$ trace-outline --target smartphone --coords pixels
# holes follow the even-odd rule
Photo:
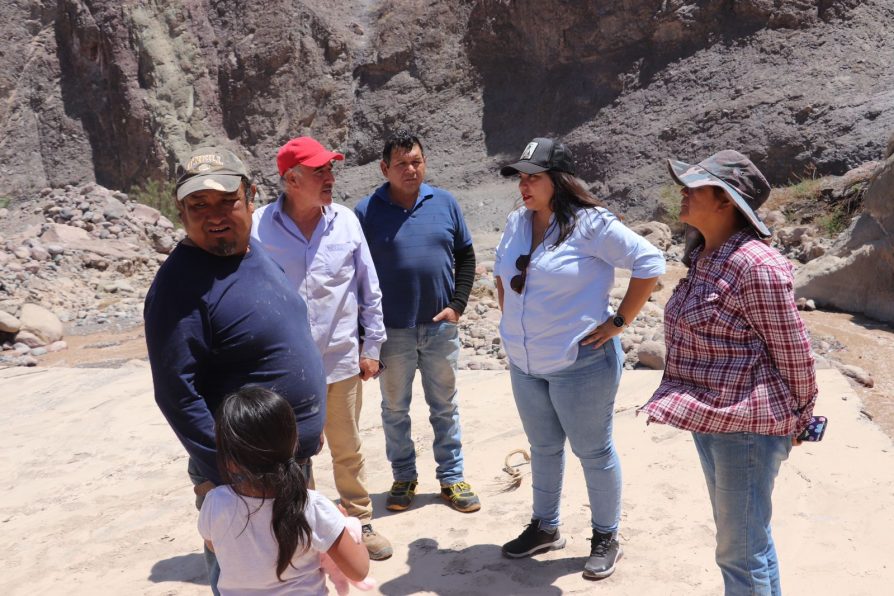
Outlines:
[[[817,442],[822,440],[827,427],[827,418],[823,416],[813,416],[809,424],[801,434],[797,437],[799,441]]]
[[[379,366],[378,370],[372,377],[372,379],[378,379],[379,377],[385,369],[386,367],[384,362],[380,361],[379,362]]]

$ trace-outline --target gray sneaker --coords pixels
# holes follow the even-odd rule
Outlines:
[[[594,529],[591,541],[591,553],[584,567],[583,576],[586,579],[600,579],[608,577],[614,572],[616,563],[621,557],[623,552],[617,540],[612,533],[601,533]]]
[[[418,483],[415,479],[411,481],[394,481],[386,500],[386,509],[394,511],[402,511],[408,508],[413,500]]]
[[[520,536],[502,546],[502,554],[509,558],[520,558],[530,556],[539,553],[564,548],[566,541],[560,534],[558,528],[551,531],[541,530],[539,526],[539,521],[532,519]]]

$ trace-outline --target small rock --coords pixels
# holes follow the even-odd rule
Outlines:
[[[646,341],[638,349],[636,355],[639,361],[644,366],[656,370],[660,370],[664,369],[666,361],[666,349],[664,344],[656,341]]]
[[[835,366],[844,375],[853,379],[865,387],[870,388],[874,386],[874,381],[869,373],[865,370],[857,366],[844,364],[833,361]]]
[[[25,354],[13,359],[12,363],[17,366],[21,366],[28,367],[36,366],[38,363],[37,359],[30,355]]]
[[[28,351],[47,344],[35,334],[25,330],[20,330],[16,335],[16,345],[23,345],[28,347]],[[14,348],[19,352],[21,348]]]

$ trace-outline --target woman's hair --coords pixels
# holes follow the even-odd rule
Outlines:
[[[594,207],[605,207],[604,203],[592,195],[583,185],[579,179],[568,173],[554,170],[546,171],[554,185],[554,193],[550,203],[555,219],[554,225],[558,226],[558,238],[553,246],[555,248],[571,235],[576,227],[579,210]]]
[[[217,413],[216,430],[217,464],[223,480],[227,484],[243,484],[261,492],[265,496],[273,495],[271,526],[279,547],[276,570],[279,580],[301,544],[305,552],[310,546],[311,529],[304,515],[308,495],[305,478],[294,458],[298,439],[294,412],[289,404],[275,392],[256,386],[246,386],[226,398]]]

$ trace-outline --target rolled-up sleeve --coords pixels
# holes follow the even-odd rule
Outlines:
[[[381,348],[386,339],[386,335],[382,305],[382,296],[379,285],[379,281],[367,242],[358,223],[357,233],[361,242],[354,254],[354,262],[357,278],[359,322],[364,331],[363,341],[360,351],[361,357],[379,361]]]
[[[800,428],[804,428],[809,423],[817,395],[815,368],[808,333],[795,305],[793,289],[793,279],[791,273],[774,266],[757,266],[751,268],[742,278],[739,293],[743,314],[765,343],[772,362],[789,388],[793,400],[792,407],[798,412]]]
[[[665,258],[659,250],[644,238],[627,227],[613,215],[606,213],[601,216],[604,225],[596,227],[596,232],[590,245],[594,251],[594,255],[604,260],[615,267],[630,270],[632,278],[643,279],[653,278],[664,274],[666,269]]]

